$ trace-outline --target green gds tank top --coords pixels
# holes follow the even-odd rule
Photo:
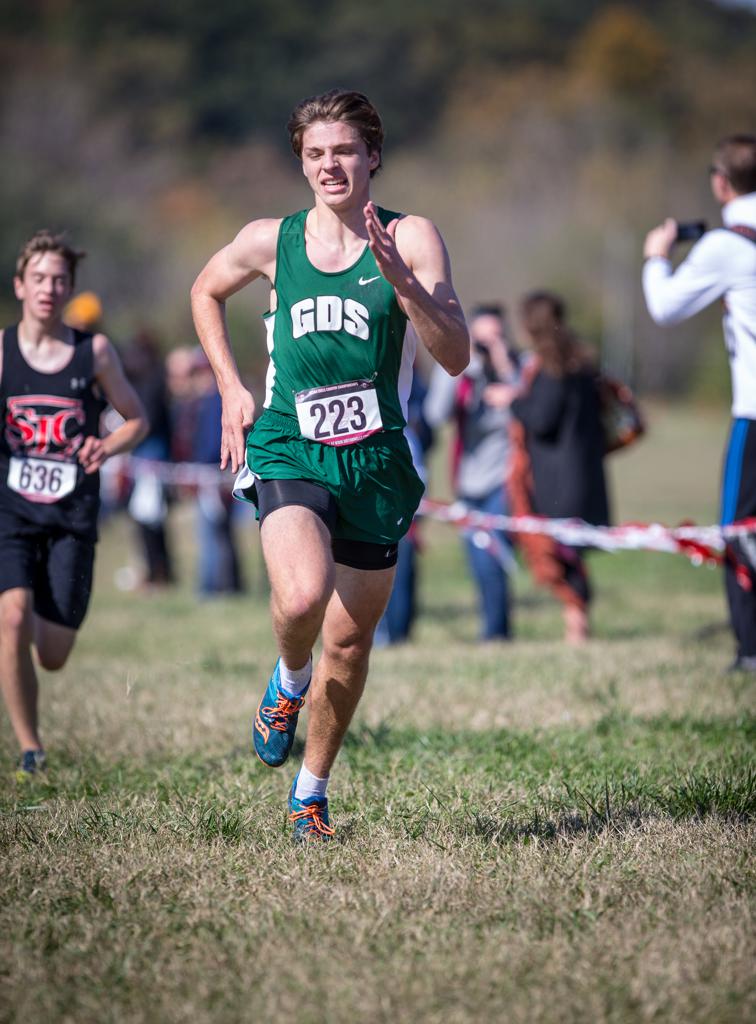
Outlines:
[[[393,287],[383,277],[367,244],[355,264],[340,272],[323,272],[314,267],[308,258],[305,243],[305,224],[307,209],[283,219],[279,232],[274,286],[277,297],[277,311],[265,315],[269,360],[264,407],[298,419],[302,435],[317,441],[333,445],[352,444],[379,430],[404,429],[415,351],[414,333],[407,334],[407,317],[399,307]],[[380,220],[385,226],[400,215],[378,208]]]

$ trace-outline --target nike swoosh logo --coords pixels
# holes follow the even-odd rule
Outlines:
[[[365,278],[361,277],[358,281],[358,285],[362,286],[366,285],[372,282],[380,279],[380,275],[369,278]]]

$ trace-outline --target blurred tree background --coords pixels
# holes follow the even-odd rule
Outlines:
[[[627,5],[589,0],[470,0],[463,6],[449,0],[374,0],[369,7],[345,1],[268,0],[106,0],[0,0],[0,55],[2,311],[6,323],[17,314],[10,284],[18,244],[41,225],[66,230],[89,254],[80,283],[102,295],[110,334],[118,341],[147,323],[161,331],[166,347],[192,340],[187,291],[205,259],[251,217],[281,215],[308,204],[308,192],[288,145],[284,125],[295,101],[336,84],[364,90],[379,107],[387,127],[386,165],[374,189],[378,202],[430,216],[440,226],[451,251],[458,290],[465,304],[496,299],[514,306],[525,289],[545,285],[565,292],[582,335],[601,347],[606,362],[647,390],[690,391],[713,399],[727,392],[727,373],[716,309],[662,337],[645,314],[639,284],[642,238],[665,215],[718,221],[706,174],[712,146],[725,133],[756,130],[756,15],[707,0],[639,0]],[[241,360],[250,374],[260,374],[265,350],[258,317],[268,298],[260,284],[230,302],[229,317]]]

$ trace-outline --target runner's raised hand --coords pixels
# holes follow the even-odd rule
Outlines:
[[[369,202],[364,208],[365,220],[368,236],[368,245],[376,260],[378,268],[388,282],[401,291],[402,286],[414,275],[398,251],[395,240],[395,234],[398,220],[392,221],[386,229],[378,217],[374,202]]]

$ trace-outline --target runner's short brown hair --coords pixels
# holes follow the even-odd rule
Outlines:
[[[16,264],[16,276],[21,279],[30,260],[36,255],[49,252],[61,255],[66,263],[69,271],[72,287],[75,282],[76,269],[79,261],[86,256],[86,252],[74,250],[67,241],[64,233],[56,234],[47,229],[40,229],[30,239],[21,246]]]
[[[714,156],[714,165],[723,172],[735,191],[740,195],[756,192],[756,136],[747,134],[736,134],[724,138],[717,146]]]
[[[358,133],[370,153],[377,152],[379,157],[378,166],[371,171],[371,177],[380,169],[384,134],[381,118],[375,108],[363,93],[336,88],[322,94],[307,98],[300,102],[292,113],[287,124],[292,148],[296,156],[301,159],[303,134],[307,127],[316,122],[344,122],[351,125]]]

